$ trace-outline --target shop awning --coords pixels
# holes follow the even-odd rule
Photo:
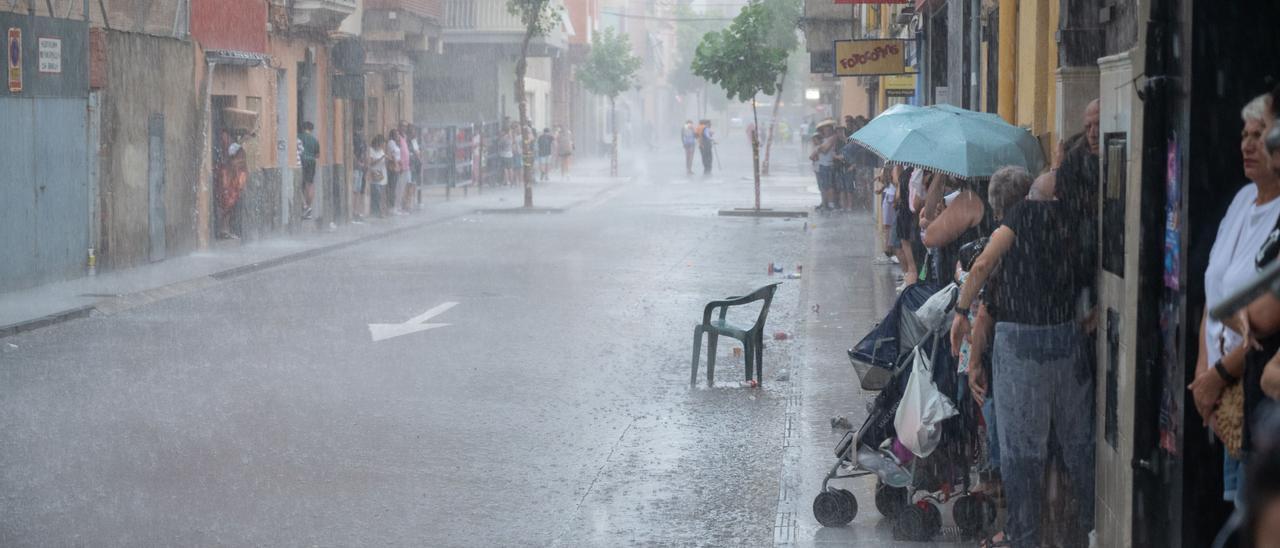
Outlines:
[[[259,53],[233,50],[227,50],[211,49],[205,51],[205,57],[206,61],[224,65],[231,65],[257,67],[266,63],[271,59],[269,55]]]

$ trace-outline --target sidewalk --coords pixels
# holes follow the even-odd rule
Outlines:
[[[364,224],[345,224],[330,232],[308,229],[299,234],[281,234],[259,241],[238,243],[221,241],[203,251],[147,265],[0,294],[0,338],[97,313],[111,313],[202,288],[241,275],[474,214],[479,209],[514,208],[522,205],[523,187],[485,187],[481,193],[472,187],[465,198],[460,189],[455,189],[449,201],[444,201],[445,188],[437,186],[427,188],[424,194],[424,210],[408,216],[369,220]],[[608,176],[608,158],[592,158],[575,166],[573,178],[563,181],[554,176],[551,181],[537,184],[534,188],[535,205],[539,207],[568,208],[591,200],[595,195],[629,181],[626,177],[612,178]]]
[[[897,266],[871,264],[880,247],[870,214],[811,215],[808,234],[805,282],[801,298],[803,309],[808,311],[800,339],[800,365],[794,373],[787,411],[788,433],[784,437],[777,517],[775,523],[775,546],[956,546],[961,545],[951,514],[950,505],[943,507],[943,531],[933,543],[894,542],[891,523],[880,516],[874,505],[874,476],[833,482],[838,487],[850,489],[858,500],[856,519],[844,528],[823,528],[813,516],[812,503],[828,470],[835,463],[834,448],[846,431],[830,427],[831,418],[844,415],[856,430],[867,417],[867,405],[876,394],[861,390],[857,376],[844,353],[885,315],[894,303]]]

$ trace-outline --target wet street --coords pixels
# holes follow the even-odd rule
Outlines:
[[[762,219],[718,216],[718,209],[750,205],[751,185],[746,172],[688,177],[666,157],[657,154],[624,162],[624,178],[591,173],[537,187],[542,213],[508,213],[517,191],[439,205],[439,217],[409,230],[267,268],[226,273],[149,298],[103,305],[93,316],[6,338],[0,356],[0,545],[203,545],[596,546],[651,545],[748,546],[822,543],[881,545],[891,537],[874,511],[868,482],[861,482],[862,513],[851,528],[821,530],[808,510],[841,433],[826,425],[833,412],[860,421],[865,406],[843,351],[891,303],[892,271],[868,265],[873,243],[868,214]],[[696,390],[688,389],[692,327],[708,300],[742,293],[781,280],[768,320],[763,389],[748,389],[731,340],[719,345],[716,388],[705,388],[705,355]],[[815,200],[811,179],[790,159],[765,184],[764,205],[805,211]],[[800,280],[765,273],[769,261],[789,272],[811,259]]]

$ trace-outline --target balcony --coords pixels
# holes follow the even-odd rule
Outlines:
[[[525,30],[519,19],[508,12],[506,0],[446,0],[443,26],[446,44],[493,44],[506,45],[517,44],[521,41]],[[543,54],[550,49],[563,50],[566,46],[567,34],[564,28],[566,21],[545,36],[534,40],[532,48],[536,54]],[[563,0],[552,0],[557,5],[563,7]]]
[[[296,0],[292,6],[290,23],[294,26],[308,28],[326,32],[336,30],[344,19],[355,12],[357,8],[357,0]]]
[[[380,10],[397,11],[401,13],[433,21],[438,24],[444,17],[444,9],[443,0],[365,0],[365,10]]]

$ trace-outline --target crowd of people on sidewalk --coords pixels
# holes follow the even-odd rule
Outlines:
[[[443,136],[403,121],[388,131],[368,137],[360,129],[354,132],[351,142],[352,165],[351,194],[352,222],[360,225],[369,217],[384,218],[410,214],[422,209],[423,187],[443,155],[456,153],[437,142],[453,135]],[[534,152],[535,180],[548,181],[554,165],[558,165],[562,179],[569,176],[575,149],[573,133],[564,127],[546,128],[538,135],[530,125],[521,131],[518,123],[506,121],[492,139],[486,140],[477,130],[471,144],[473,176],[484,166],[493,171],[500,185],[509,186],[520,184],[523,176],[523,148],[527,142]],[[217,238],[239,240],[232,218],[249,178],[245,141],[256,136],[248,130],[227,128],[218,132],[214,149],[214,172],[217,213]],[[298,164],[301,168],[301,220],[315,219],[316,174],[321,152],[319,140],[314,136],[314,123],[305,120],[301,125],[296,147]],[[342,196],[342,186],[337,177],[328,177],[327,197]],[[459,160],[466,161],[459,149]],[[485,156],[494,157],[482,164]],[[330,218],[329,229],[336,227]]]
[[[959,411],[973,415],[971,437],[985,447],[978,490],[1002,502],[1006,517],[1001,530],[983,541],[983,546],[1088,546],[1094,525],[1096,340],[1098,327],[1099,105],[1095,99],[1083,112],[1083,131],[1062,143],[1046,171],[1035,174],[1020,166],[1003,167],[985,182],[892,163],[881,169],[875,191],[880,197],[882,264],[896,264],[901,270],[899,294],[909,287],[933,292],[955,291],[946,351],[959,377],[955,402],[972,402]],[[1280,392],[1280,301],[1268,292],[1226,321],[1203,316],[1195,380],[1188,388],[1200,416],[1225,446],[1224,500],[1237,504],[1236,526],[1223,535],[1223,546],[1280,546],[1280,424],[1272,411]],[[1218,230],[1204,278],[1206,311],[1251,280],[1280,254],[1280,128],[1277,123],[1280,92],[1259,96],[1243,108],[1240,150],[1248,183],[1237,193]],[[825,211],[848,209],[846,180],[864,181],[856,144],[848,137],[867,121],[852,118],[839,128],[831,120],[817,124],[811,156]],[[1051,491],[1071,502],[1050,509]],[[884,457],[905,465],[895,452],[883,449]]]
[[[838,126],[831,119],[816,123],[814,134],[810,137],[813,149],[809,156],[817,181],[821,202],[815,209],[819,211],[837,211],[850,212],[867,197],[873,184],[874,172],[880,165],[880,160],[873,152],[853,141],[850,136],[869,122],[864,116],[849,116],[844,117],[844,125]]]

